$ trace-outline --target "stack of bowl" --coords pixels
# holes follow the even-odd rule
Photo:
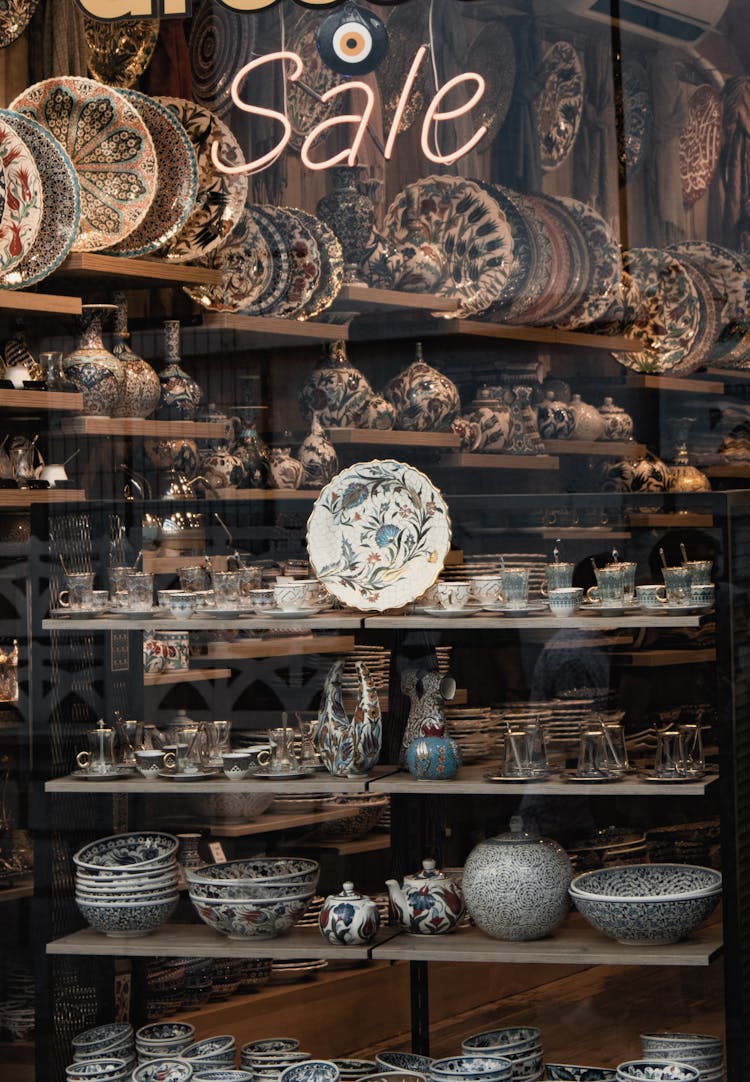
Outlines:
[[[127,1064],[124,1059],[105,1055],[97,1059],[93,1059],[76,1061],[65,1068],[66,1082],[125,1082],[130,1079],[132,1066]]]
[[[236,1052],[236,1041],[232,1035],[219,1035],[203,1039],[188,1046],[180,1054],[181,1058],[188,1062],[192,1066],[194,1076],[210,1070],[229,1069],[234,1067]]]
[[[434,1060],[430,1067],[430,1077],[433,1082],[501,1082],[509,1082],[512,1078],[512,1064],[510,1060],[501,1056],[479,1055],[466,1055]]]
[[[72,1044],[74,1061],[92,1060],[108,1057],[123,1059],[131,1070],[135,1063],[135,1050],[133,1028],[129,1023],[108,1023],[80,1033],[73,1037]]]
[[[142,1026],[135,1034],[135,1046],[139,1064],[165,1059],[181,1058],[184,1050],[193,1042],[195,1030],[191,1024],[173,1020],[166,1020]]]
[[[643,1059],[645,1060],[629,1061],[618,1065],[616,1075],[617,1082],[665,1082],[695,1082],[702,1078],[699,1070],[674,1060],[667,1061],[661,1060]]]
[[[511,1061],[512,1067],[511,1079],[526,1082],[536,1082],[543,1077],[543,1053],[540,1030],[536,1027],[524,1026],[515,1026],[496,1029],[470,1036],[462,1044],[462,1053],[469,1056],[478,1055],[499,1056]]]
[[[719,1082],[723,1077],[723,1044],[719,1037],[698,1034],[678,1033],[650,1033],[641,1035],[641,1039],[644,1059],[656,1060],[672,1059],[700,1070],[701,1082]]]
[[[320,871],[319,863],[309,859],[291,858],[261,858],[234,861],[185,870],[188,893],[199,916],[210,927],[231,939],[270,939],[287,932],[302,915],[315,893]]]
[[[409,1052],[393,1051],[387,1050],[376,1054],[376,1064],[384,1072],[414,1073],[428,1078],[433,1060],[429,1057]]]
[[[289,1066],[280,1075],[281,1082],[339,1082],[339,1074],[338,1069],[332,1061],[311,1059],[305,1062]]]
[[[376,1071],[376,1064],[372,1061],[368,1060],[346,1059],[334,1059],[332,1061],[338,1069],[341,1082],[358,1082]]]
[[[288,1068],[311,1059],[311,1053],[299,1051],[299,1041],[293,1038],[269,1038],[250,1042],[241,1048],[241,1067],[252,1073],[254,1082],[277,1082],[282,1072]]]
[[[689,935],[712,913],[721,898],[721,874],[712,869],[694,865],[668,864],[637,864],[592,871],[575,876],[568,891],[576,907],[590,924],[605,935],[622,943],[643,946],[675,943]]]
[[[171,916],[178,902],[176,855],[179,843],[173,835],[157,832],[142,831],[105,837],[85,846],[73,856],[76,872],[76,901],[83,917],[92,928],[110,937],[135,937],[154,931]]]
[[[192,1069],[189,1063],[177,1057],[163,1057],[144,1062],[134,1069],[132,1076],[132,1082],[189,1082],[192,1078]]]
[[[565,1064],[556,1064],[546,1063],[546,1076],[549,1082],[616,1082],[617,1075],[615,1069],[604,1068],[592,1066]]]

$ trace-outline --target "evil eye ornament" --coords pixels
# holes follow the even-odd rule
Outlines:
[[[334,72],[344,75],[361,75],[374,71],[388,52],[388,34],[383,21],[375,14],[349,2],[343,9],[328,16],[319,27],[317,34],[317,46],[323,62]]]

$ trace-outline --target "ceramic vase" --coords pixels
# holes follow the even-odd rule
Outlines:
[[[576,440],[587,441],[596,441],[604,437],[605,425],[603,416],[596,407],[583,401],[580,394],[574,394],[571,399],[569,407],[574,417],[574,425],[571,438]]]
[[[368,401],[364,416],[364,427],[379,430],[390,430],[394,427],[396,416],[395,407],[381,395],[372,395]]]
[[[285,432],[284,436],[289,436],[289,443],[271,449],[270,456],[270,475],[272,488],[288,490],[295,490],[300,488],[303,480],[304,472],[304,465],[291,454],[291,434]]]
[[[268,448],[258,435],[255,408],[238,408],[239,417],[232,419],[236,434],[232,452],[243,462],[244,476],[240,486],[244,488],[256,489],[268,487],[270,476],[270,456]]]
[[[688,436],[695,419],[691,417],[679,417],[670,419],[668,426],[671,438],[675,446],[674,457],[669,469],[668,491],[677,492],[711,492],[711,485],[709,479],[703,472],[690,463],[687,447]]]
[[[360,188],[361,166],[341,166],[331,168],[332,190],[317,203],[316,213],[332,230],[341,244],[345,261],[344,276],[346,282],[351,283],[361,282],[360,264],[367,254],[369,241],[375,222],[375,213],[372,201]]]
[[[421,342],[416,344],[416,361],[388,383],[382,394],[394,405],[396,412],[395,428],[408,431],[446,431],[460,412],[460,397],[454,383],[424,361]]]
[[[502,452],[506,446],[511,432],[511,412],[507,405],[494,396],[488,388],[481,388],[464,419],[478,428],[473,450],[489,452]]]
[[[164,366],[159,373],[160,388],[160,400],[154,417],[161,420],[194,420],[198,412],[202,395],[200,385],[181,367],[180,348],[180,323],[175,320],[164,321],[165,361]]]
[[[79,323],[80,331],[80,340],[77,348],[63,359],[63,368],[65,375],[83,395],[84,412],[89,415],[114,417],[119,415],[125,386],[124,366],[117,357],[105,348],[102,338],[104,321],[116,311],[115,305],[104,304],[100,305],[84,305]]]
[[[316,413],[323,427],[371,427],[368,423],[370,405],[373,394],[371,386],[363,374],[348,362],[345,342],[331,342],[324,350],[321,360],[315,369],[304,383],[299,395],[299,405],[308,423]]]
[[[303,468],[302,487],[316,489],[324,487],[338,473],[338,457],[334,447],[328,439],[324,429],[316,415],[312,422],[311,430],[303,443],[299,448],[297,456]]]
[[[374,938],[380,925],[380,917],[377,905],[372,899],[355,891],[353,882],[345,882],[341,893],[328,896],[325,901],[320,913],[318,923],[322,936],[334,945],[350,946],[367,944]]]
[[[599,411],[604,421],[604,432],[601,439],[611,441],[626,441],[632,439],[633,433],[633,420],[622,408],[616,405],[611,397],[605,397]]]
[[[433,736],[431,737],[419,737],[411,742],[406,750],[406,765],[410,773],[418,779],[435,780],[447,780],[455,777],[462,762],[460,750],[457,744],[452,738],[445,736]]]
[[[325,680],[319,713],[316,740],[321,761],[331,774],[338,777],[354,777],[366,775],[379,759],[382,740],[382,723],[379,699],[366,666],[360,662],[355,663],[360,686],[356,708],[350,720],[343,706],[343,690],[341,680],[344,662],[340,660],[334,663]]]
[[[127,417],[148,418],[159,405],[161,387],[158,375],[150,364],[135,354],[129,345],[128,312],[126,294],[119,292],[113,295],[117,306],[115,317],[112,352],[120,361],[124,368],[124,389],[121,407],[121,415]]]
[[[555,399],[554,391],[549,390],[537,409],[537,428],[541,439],[561,440],[570,439],[575,426],[575,416],[570,407],[560,400]]]

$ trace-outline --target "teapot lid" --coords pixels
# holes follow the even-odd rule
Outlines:
[[[356,891],[352,881],[347,881],[342,884],[342,890],[337,894],[331,895],[331,899],[337,901],[341,900],[350,901],[370,901],[368,897]]]
[[[534,843],[538,842],[542,840],[537,832],[533,830],[527,830],[521,815],[515,815],[511,817],[509,825],[509,831],[487,840],[491,844],[516,845]]]
[[[422,871],[407,878],[418,879],[445,879],[444,874],[437,867],[435,859],[422,859]]]

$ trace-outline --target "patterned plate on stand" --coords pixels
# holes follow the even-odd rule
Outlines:
[[[714,297],[710,280],[698,264],[683,256],[680,261],[686,273],[690,276],[698,296],[700,316],[695,339],[692,346],[683,360],[671,370],[674,375],[689,374],[706,364],[714,348],[717,339],[719,327],[718,307]]]
[[[684,256],[697,263],[711,282],[715,298],[719,305],[720,319],[724,326],[735,320],[750,320],[750,279],[745,265],[739,253],[709,242],[696,240],[677,243],[666,248],[679,260]]]
[[[153,140],[158,162],[158,185],[152,205],[144,220],[123,242],[112,250],[115,254],[133,257],[144,256],[161,248],[180,231],[193,210],[198,188],[197,162],[192,145],[184,129],[173,113],[154,99],[134,90],[120,91],[139,113],[146,124]]]
[[[237,71],[251,60],[254,51],[256,20],[243,11],[233,11],[216,0],[204,0],[192,21],[189,43],[192,75],[193,97],[197,103],[224,118],[230,113],[233,107],[230,91],[233,79]]]
[[[573,329],[590,325],[603,317],[611,306],[622,281],[622,263],[619,244],[606,222],[594,208],[568,197],[557,198],[575,220],[584,237],[590,257],[589,275],[584,294],[578,304],[569,311],[561,325]]]
[[[0,48],[5,48],[11,45],[24,32],[38,5],[39,0],[0,0]]]
[[[218,286],[187,286],[183,289],[195,302],[205,308],[220,311],[238,311],[249,307],[268,288],[273,276],[273,258],[266,239],[251,211],[247,209],[225,243],[196,264],[222,272],[222,283]]]
[[[152,139],[142,118],[121,93],[90,79],[66,76],[46,80],[29,87],[12,102],[11,108],[31,117],[50,130],[66,149],[78,174],[81,197],[81,221],[78,236],[73,246],[73,251],[97,251],[120,243],[142,222],[151,206],[157,187],[157,159]]]
[[[3,110],[0,114],[0,160],[5,180],[5,202],[0,223],[0,274],[5,275],[14,270],[32,249],[41,226],[43,214],[43,190],[40,175],[32,152],[10,123],[10,119]]]
[[[506,300],[491,306],[487,314],[491,319],[497,312],[506,313],[515,300],[525,295],[533,274],[536,258],[536,248],[532,229],[522,210],[516,193],[500,185],[478,182],[485,190],[490,193],[499,205],[510,226],[513,240],[513,259],[506,290]]]
[[[513,322],[521,322],[531,325],[543,325],[549,321],[550,313],[560,306],[566,294],[570,280],[572,251],[558,216],[550,201],[537,195],[528,195],[525,200],[533,209],[535,215],[547,239],[551,252],[550,263],[546,273],[547,283],[536,304],[525,308],[522,318],[516,318]]]
[[[33,155],[38,167],[42,187],[43,207],[40,228],[32,247],[4,280],[3,285],[15,288],[32,286],[45,278],[59,266],[70,251],[78,233],[80,216],[80,199],[77,175],[69,156],[62,145],[48,130],[28,117],[11,111],[1,111],[0,115],[23,140]]]
[[[208,109],[184,99],[169,97],[156,97],[156,101],[167,107],[177,118],[185,129],[195,152],[198,169],[198,190],[194,207],[182,229],[164,246],[163,253],[169,259],[178,263],[201,259],[223,243],[242,216],[248,189],[248,178],[246,174],[228,175],[218,172],[211,159],[211,148],[217,142],[221,161],[231,166],[241,166],[245,160],[238,142],[224,122]]]
[[[576,49],[569,42],[557,41],[545,53],[540,76],[543,86],[536,99],[537,127],[539,137],[542,169],[548,171],[557,168],[569,155],[575,142],[580,125],[583,109],[584,71]]]
[[[552,242],[549,232],[529,197],[513,192],[512,197],[521,214],[528,232],[530,243],[531,266],[522,290],[515,289],[508,293],[508,305],[501,305],[504,322],[524,324],[526,312],[534,308],[550,286],[553,265]]]
[[[104,84],[120,88],[133,87],[152,59],[159,36],[160,19],[129,19],[105,22],[86,17],[84,21],[84,33],[88,50],[88,69],[94,79]]]
[[[277,306],[290,288],[292,276],[292,255],[287,232],[281,228],[274,212],[277,208],[262,206],[252,204],[247,209],[267,246],[271,259],[271,273],[263,290],[247,303],[243,304],[241,311],[248,315],[273,315]]]
[[[567,319],[568,313],[578,307],[583,301],[588,285],[590,270],[590,257],[587,242],[576,217],[561,200],[549,195],[538,194],[533,197],[538,201],[542,201],[546,210],[550,213],[557,233],[567,247],[569,254],[569,267],[567,279],[562,286],[557,303],[543,315],[545,325],[563,322]]]

